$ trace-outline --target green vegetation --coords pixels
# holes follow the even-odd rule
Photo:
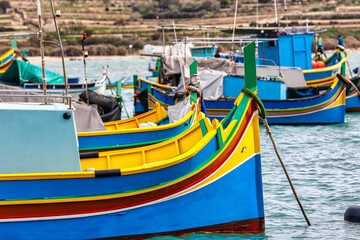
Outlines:
[[[221,5],[218,1],[214,0],[189,1],[183,3],[178,0],[159,0],[151,4],[145,3],[140,4],[135,7],[133,11],[139,12],[144,19],[166,19],[189,18],[200,18],[206,14],[211,12],[215,13],[219,10]]]

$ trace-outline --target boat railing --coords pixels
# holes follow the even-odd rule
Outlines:
[[[44,93],[43,92],[42,90],[31,90],[33,89],[28,90],[8,89],[0,89],[0,97],[4,97],[25,98],[41,98],[45,100],[46,99],[62,99],[67,103],[69,104],[69,109],[71,109],[72,108],[71,103],[72,96],[70,94],[66,94],[65,91],[59,93],[59,91],[52,90],[48,90],[46,95],[39,93]],[[31,93],[35,95],[28,95],[25,93]]]
[[[278,64],[274,63],[276,62],[270,59],[256,58],[257,59],[260,61],[266,62],[265,61],[271,62],[274,66],[275,66],[279,73],[279,76],[283,78],[284,77],[282,73],[281,72],[280,67],[276,65]],[[258,65],[261,66],[267,66],[265,65]]]

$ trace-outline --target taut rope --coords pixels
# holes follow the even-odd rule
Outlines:
[[[263,122],[263,124],[266,130],[266,134],[270,137],[271,140],[276,154],[281,164],[287,178],[292,190],[295,197],[299,205],[305,219],[309,227],[311,224],[299,199],[296,192],[286,168],[278,151],[270,129],[270,127],[266,119],[266,112],[264,107],[261,101],[254,92],[253,92],[249,89],[243,86],[242,91],[243,92],[247,94],[251,97],[257,102],[259,110],[259,114]]]

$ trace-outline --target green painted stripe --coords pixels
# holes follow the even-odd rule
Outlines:
[[[337,53],[334,53],[332,56],[327,59],[324,63],[326,64],[330,62],[331,60],[337,56]]]
[[[156,123],[157,125],[163,122],[169,118],[167,115],[166,117],[165,117],[157,122]]]
[[[166,138],[157,140],[142,142],[130,144],[116,145],[106,146],[102,147],[84,148],[79,148],[79,151],[84,151],[99,150],[112,149],[119,148],[132,147],[136,146],[152,144],[168,140],[174,137],[168,137],[170,138]]]
[[[222,138],[222,134],[220,128],[217,128],[217,135],[216,133],[218,145],[219,149],[222,149],[224,147],[224,143]]]
[[[199,122],[201,129],[203,137],[204,136],[208,133],[206,126],[204,122],[204,119],[201,119]]]

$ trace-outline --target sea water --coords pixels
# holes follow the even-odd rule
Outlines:
[[[238,234],[190,234],[177,237],[168,236],[152,238],[153,240],[194,239],[202,240],[209,239],[312,239],[360,239],[360,225],[344,221],[344,211],[351,206],[360,206],[360,113],[346,113],[345,123],[330,125],[291,126],[271,126],[271,130],[280,154],[284,162],[308,217],[312,225],[308,228],[306,222],[295,199],[269,138],[265,133],[265,128],[260,126],[262,168],[265,215],[265,233],[256,235]],[[88,80],[100,79],[103,72],[102,66],[109,66],[109,77],[113,82],[122,79],[132,82],[132,75],[136,74],[144,78],[147,74],[149,59],[121,59],[117,60],[90,60],[86,62]],[[66,68],[68,77],[79,77],[84,80],[84,68],[83,61],[67,61]],[[123,96],[127,110],[131,116],[133,112],[133,89],[123,89]],[[46,62],[46,69],[62,74],[61,62]],[[350,53],[349,60],[352,69],[360,65],[360,54]],[[121,117],[127,117],[124,110]],[[34,62],[35,65],[41,65]]]

